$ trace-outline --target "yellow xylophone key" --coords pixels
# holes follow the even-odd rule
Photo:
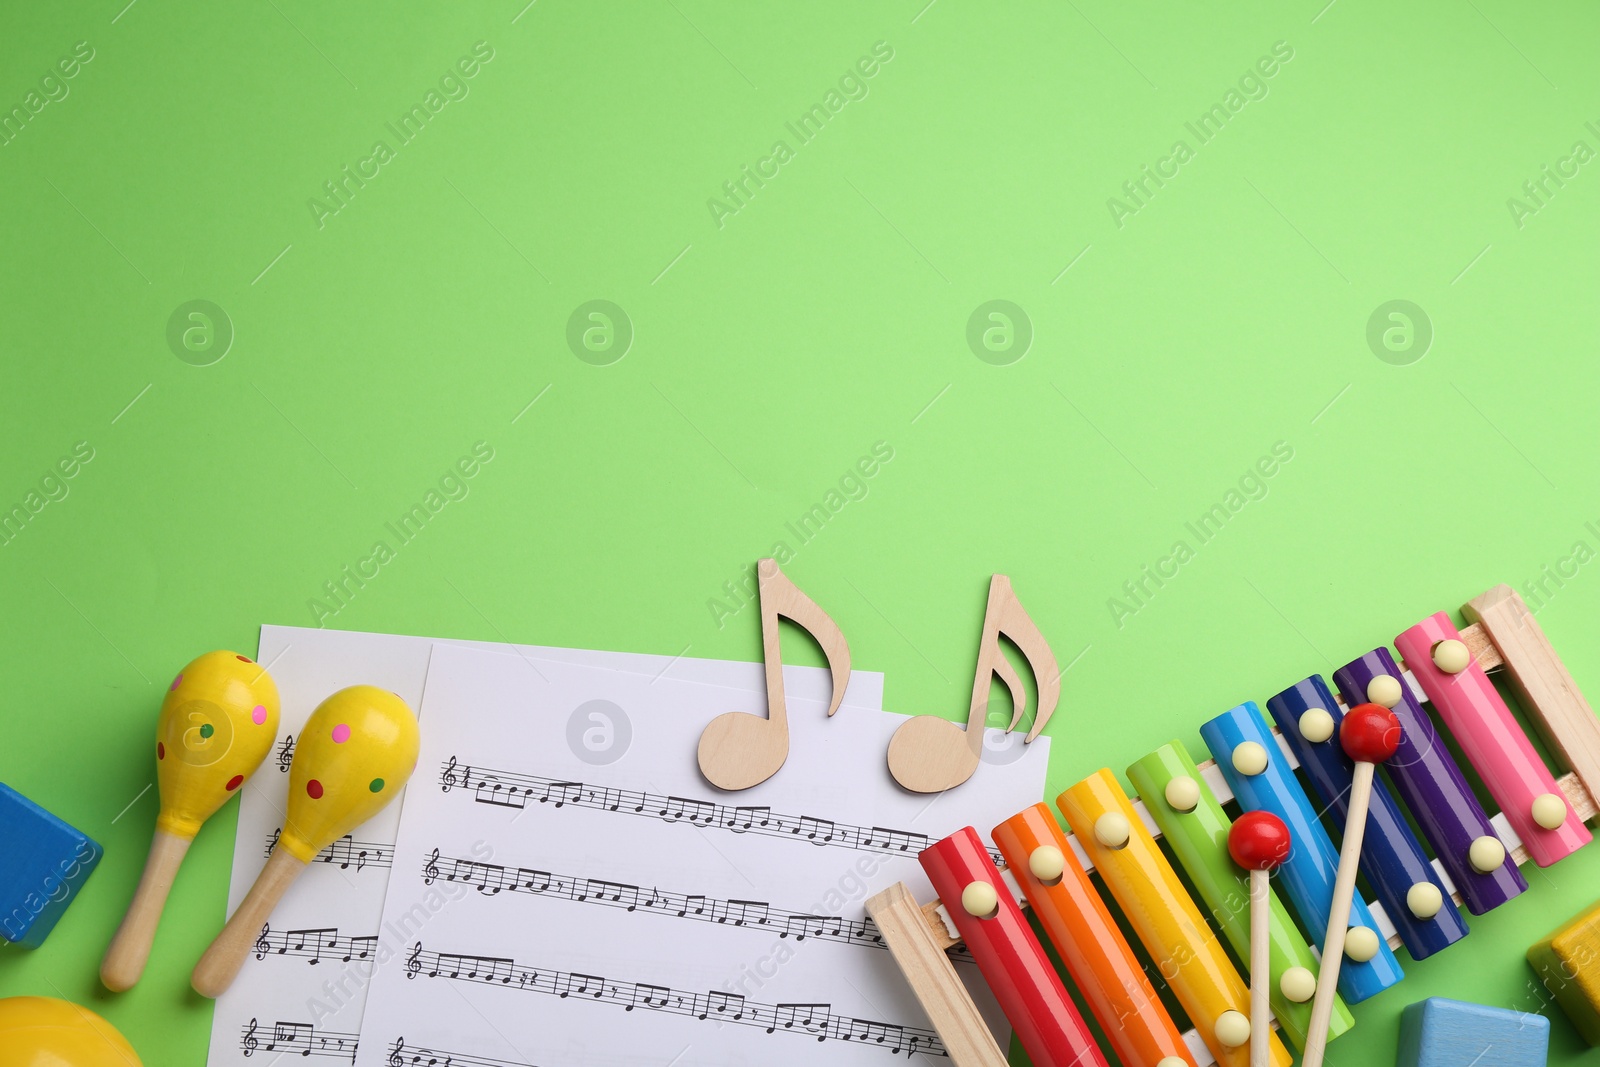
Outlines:
[[[1126,793],[1110,770],[1103,769],[1062,793],[1056,802],[1081,843],[1213,1056],[1224,1067],[1249,1067],[1250,992],[1219,941],[1135,811]],[[1273,1067],[1289,1067],[1292,1058],[1275,1033],[1269,1043]]]

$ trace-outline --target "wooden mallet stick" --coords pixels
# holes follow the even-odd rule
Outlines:
[[[1248,811],[1232,824],[1228,834],[1228,849],[1235,862],[1250,872],[1250,954],[1249,967],[1251,1036],[1250,1043],[1250,1067],[1271,1067],[1270,991],[1271,987],[1270,958],[1271,872],[1287,860],[1292,848],[1291,834],[1281,819],[1268,811]]]
[[[1322,1067],[1338,978],[1341,965],[1376,764],[1394,756],[1401,738],[1401,724],[1392,710],[1369,702],[1350,709],[1341,723],[1339,737],[1341,746],[1354,763],[1350,798],[1316,989],[1301,1067]]]

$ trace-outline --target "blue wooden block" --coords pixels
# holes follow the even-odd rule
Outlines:
[[[1540,1067],[1547,1065],[1549,1020],[1541,1015],[1435,997],[1408,1006],[1402,1014],[1396,1067]]]
[[[30,948],[40,946],[99,861],[104,851],[98,843],[4,784],[0,782],[0,940]]]

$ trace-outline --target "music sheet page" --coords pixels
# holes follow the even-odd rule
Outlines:
[[[285,894],[232,987],[216,1003],[208,1062],[211,1067],[241,1067],[272,1062],[284,1054],[316,1058],[314,1062],[353,1062],[366,998],[367,975],[361,964],[373,957],[403,801],[398,800],[322,854]],[[231,915],[262,868],[283,821],[289,762],[301,727],[320,700],[349,685],[370,684],[393,690],[419,712],[434,641],[428,638],[263,625],[257,660],[268,667],[279,689],[281,704],[280,738],[271,755],[243,787],[228,905]],[[498,650],[535,663],[582,663],[636,676],[642,681],[686,679],[718,686],[719,711],[761,707],[765,697],[762,664],[611,652],[467,642],[440,642]],[[593,755],[621,743],[622,719],[600,708],[575,716],[577,744]],[[827,670],[799,666],[784,671],[791,690],[825,701],[831,689]],[[865,708],[881,707],[883,675],[857,671],[846,699]]]
[[[986,830],[1043,795],[1047,742],[999,744],[958,792],[931,796],[903,792],[888,776],[885,755],[890,736],[905,717],[846,705],[829,720],[825,694],[789,693],[790,749],[786,764],[768,782],[736,794],[717,791],[698,774],[695,746],[707,721],[731,708],[726,695],[704,685],[543,663],[479,650],[436,645],[426,687],[422,755],[407,796],[377,942],[358,1065],[459,1064],[589,1067],[652,1064],[890,1064],[894,1055],[943,1058],[943,1049],[864,911],[867,896],[902,879],[925,899],[932,894],[915,857],[923,846],[969,823]],[[609,762],[593,758],[568,733],[571,708],[626,707],[631,735],[625,752]],[[969,962],[957,965],[1006,1046],[1010,1033]],[[740,710],[765,711],[759,695]]]

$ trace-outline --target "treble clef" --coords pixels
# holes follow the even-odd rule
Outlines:
[[[243,1057],[251,1057],[258,1046],[258,1039],[254,1036],[258,1026],[257,1018],[252,1018],[243,1036],[241,1044]]]
[[[422,948],[420,941],[415,944],[412,952],[409,956],[406,962],[406,975],[408,980],[415,978],[420,971],[421,966],[420,959]]]
[[[455,769],[457,765],[457,759],[453,754],[449,759],[443,771],[441,781],[441,792],[449,792],[451,788],[457,784],[455,773]]]
[[[440,857],[440,849],[436,847],[433,851],[425,866],[424,873],[424,883],[431,886],[439,874],[437,863]]]
[[[387,1062],[388,1067],[403,1067],[404,1062],[401,1056],[401,1052],[404,1047],[403,1037],[396,1039],[390,1050]]]
[[[280,772],[285,773],[289,771],[292,760],[294,738],[293,734],[286,734],[277,754],[277,761]]]
[[[260,934],[255,942],[254,949],[255,955],[258,960],[263,959],[270,949],[269,934],[270,928],[270,924],[263,924]]]

